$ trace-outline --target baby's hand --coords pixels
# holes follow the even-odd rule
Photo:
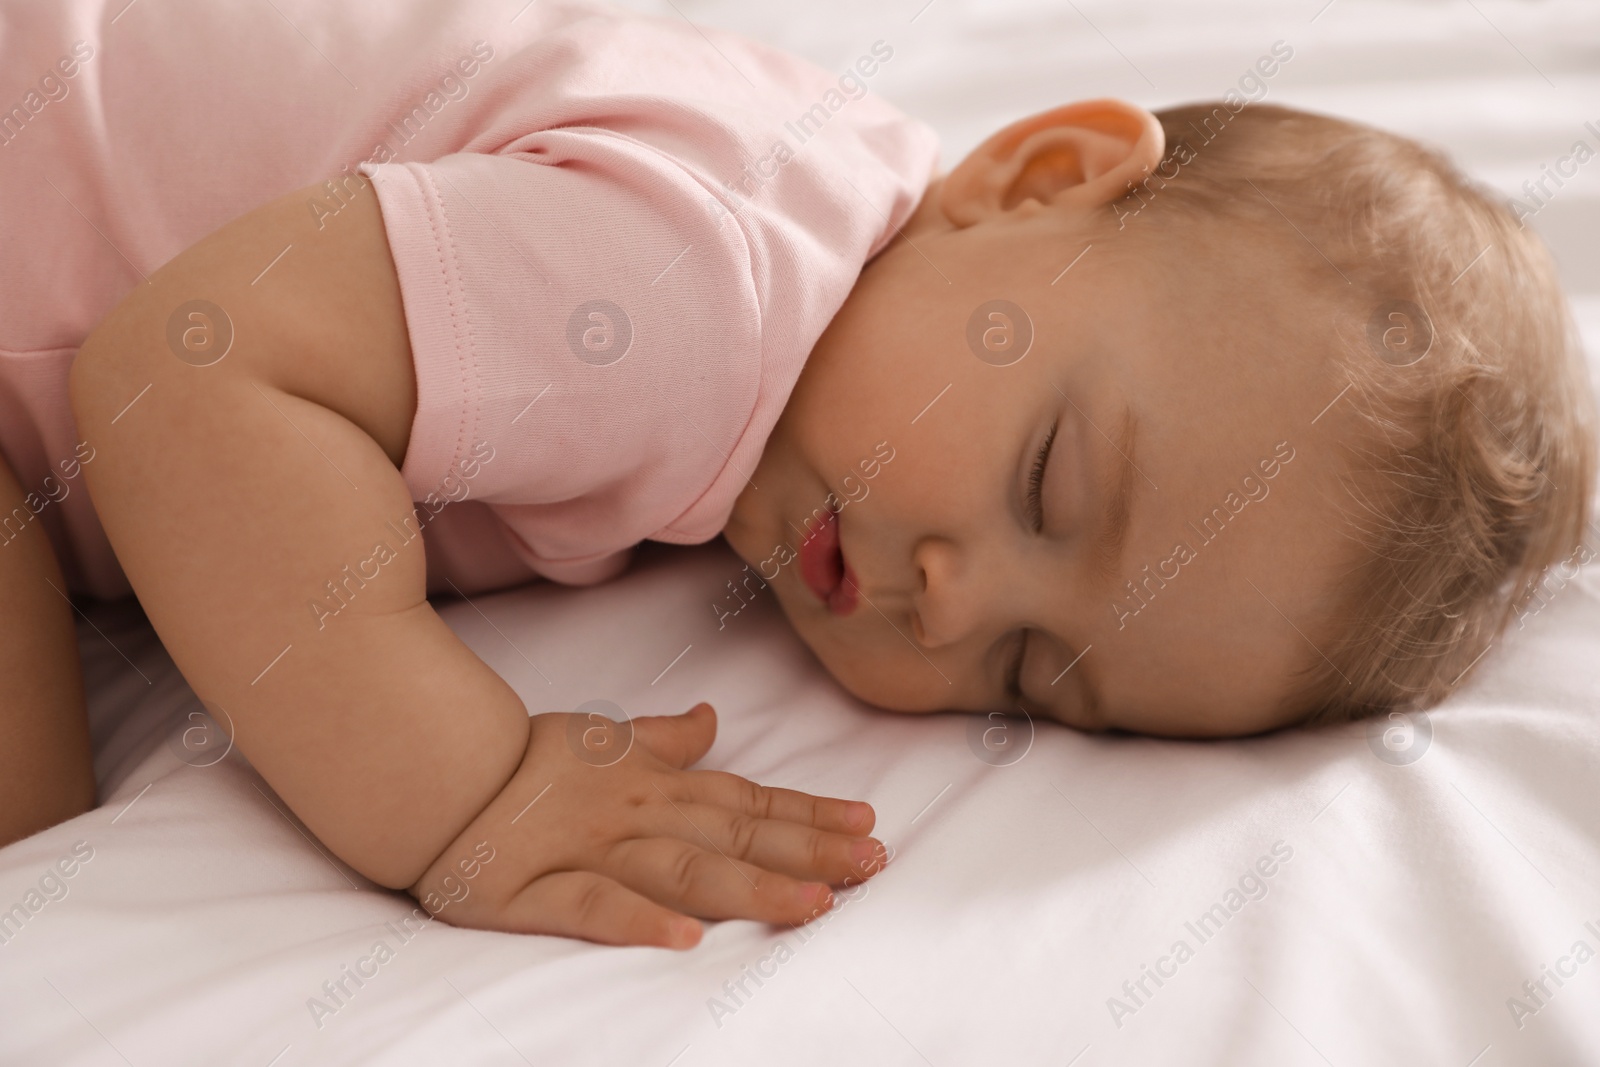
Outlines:
[[[862,880],[882,867],[887,852],[867,834],[876,818],[869,805],[754,784],[729,772],[685,770],[709,750],[716,731],[715,712],[705,703],[684,714],[614,723],[600,716],[544,714],[531,717],[529,741],[519,770],[495,798],[410,889],[427,910],[454,925],[512,932],[566,935],[604,943],[689,948],[698,943],[703,927],[693,916],[712,919],[741,918],[796,925],[824,912],[834,903],[828,885]]]

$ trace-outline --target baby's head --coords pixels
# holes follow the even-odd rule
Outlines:
[[[1417,143],[1348,122],[1270,106],[1193,105],[1153,114],[1119,101],[1091,101],[1032,116],[997,133],[932,186],[904,231],[870,264],[816,347],[725,532],[732,546],[769,582],[797,631],[847,689],[890,709],[1022,712],[1088,729],[1115,728],[1172,736],[1234,735],[1435,702],[1468,674],[1546,569],[1580,546],[1594,471],[1594,421],[1587,377],[1548,253],[1512,213]]]

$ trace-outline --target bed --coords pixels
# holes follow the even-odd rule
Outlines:
[[[706,762],[765,783],[870,800],[895,857],[887,870],[803,931],[738,921],[709,925],[702,945],[686,954],[461,930],[415,920],[410,899],[374,887],[323,850],[204,715],[134,604],[94,605],[80,619],[102,807],[1,851],[0,1062],[27,1065],[416,1063],[697,1065],[826,1063],[971,1064],[1574,1065],[1600,1063],[1600,590],[1594,567],[1567,572],[1495,648],[1467,688],[1425,716],[1215,744],[1093,737],[1046,724],[996,750],[960,715],[907,719],[856,704],[821,671],[766,598],[721,621],[712,608],[741,564],[715,543],[692,549],[650,548],[622,579],[587,591],[543,585],[441,606],[450,624],[539,712],[608,699],[635,715],[677,712],[704,698],[718,706],[722,730]],[[639,8],[759,37],[839,69],[878,38],[895,48],[872,87],[935,125],[949,165],[1001,122],[1073,98],[1116,93],[1152,106],[1221,95],[1278,41],[1293,48],[1265,97],[1379,123],[1444,146],[1476,176],[1511,194],[1582,140],[1600,149],[1600,6],[1506,2],[985,0],[740,4],[730,0],[637,0]],[[1557,253],[1591,357],[1600,354],[1600,162],[1589,163],[1537,207],[1531,220]]]

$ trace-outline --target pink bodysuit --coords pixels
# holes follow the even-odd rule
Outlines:
[[[131,591],[91,507],[82,475],[96,448],[75,431],[66,391],[68,367],[82,338],[147,275],[221,224],[286,192],[327,179],[305,210],[327,229],[366,180],[375,184],[401,287],[418,385],[418,406],[402,470],[425,528],[430,589],[489,589],[535,576],[589,583],[616,573],[637,541],[701,542],[720,532],[816,340],[869,260],[910,216],[937,164],[933,132],[879,100],[872,83],[895,54],[890,42],[864,42],[849,64],[833,71],[678,18],[648,19],[589,3],[489,0],[277,0],[269,4],[182,0],[54,0],[10,5],[0,18],[0,448],[30,495],[26,507],[0,518],[0,552],[28,521],[45,524],[73,591],[108,598]],[[269,286],[273,262],[245,266]]]

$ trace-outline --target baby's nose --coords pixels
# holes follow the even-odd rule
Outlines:
[[[930,539],[919,544],[914,554],[918,584],[912,598],[911,627],[916,641],[925,648],[936,648],[955,643],[966,637],[981,620],[984,611],[982,586],[955,546],[946,541]]]

